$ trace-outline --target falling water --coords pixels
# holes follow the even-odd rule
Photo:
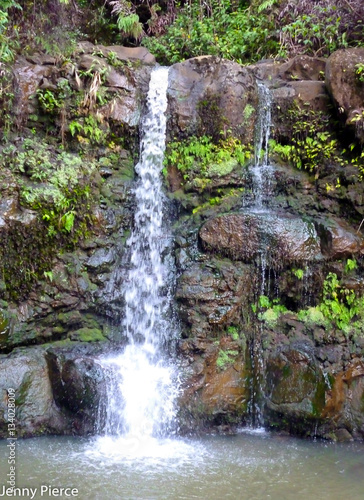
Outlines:
[[[272,180],[274,171],[274,167],[269,164],[269,143],[272,115],[271,117],[272,101],[272,97],[268,88],[263,83],[258,83],[258,92],[259,100],[257,118],[255,133],[255,145],[254,166],[251,171],[253,184],[253,205],[248,211],[257,214],[266,213],[270,212],[268,205],[273,193],[272,186]],[[252,369],[250,411],[253,427],[259,427],[263,425],[263,418],[260,398],[263,391],[263,386],[262,373],[264,373],[264,363],[262,355],[261,340],[261,330],[258,330],[252,339],[250,345],[251,371]],[[260,271],[260,284],[258,292],[260,296],[269,294],[270,282],[269,255],[269,242],[264,240],[260,242],[260,249],[258,259],[258,264]],[[266,277],[268,271],[268,286]]]
[[[258,91],[259,99],[255,137],[255,159],[254,166],[252,170],[253,180],[254,210],[262,210],[264,205],[266,205],[272,193],[272,182],[273,168],[269,163],[268,149],[271,126],[271,118],[272,97],[268,88],[263,83],[258,83]]]
[[[130,251],[130,265],[127,278],[123,288],[125,303],[125,315],[121,326],[122,334],[127,336],[128,343],[124,350],[115,357],[101,360],[107,377],[107,401],[105,402],[104,433],[110,435],[141,439],[163,436],[170,432],[174,422],[175,412],[175,400],[178,388],[174,368],[167,360],[166,349],[176,333],[172,323],[168,318],[171,301],[168,285],[168,277],[171,271],[170,266],[163,261],[163,255],[167,253],[170,243],[164,222],[164,211],[166,200],[162,190],[161,174],[165,145],[168,72],[168,68],[157,68],[152,72],[148,97],[148,109],[142,125],[141,157],[136,169],[138,180],[134,193],[137,205],[133,231],[127,243]]]
[[[254,213],[265,213],[269,212],[268,204],[272,194],[272,179],[274,171],[274,167],[269,164],[269,144],[270,132],[272,124],[272,98],[270,90],[262,83],[258,82],[258,92],[259,100],[256,127],[255,130],[255,161],[252,170],[254,203],[250,211]],[[261,241],[261,250],[259,256],[259,264],[261,271],[260,295],[266,294],[266,274],[268,263],[268,242]]]

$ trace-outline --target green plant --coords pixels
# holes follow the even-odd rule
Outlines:
[[[15,9],[22,10],[21,5],[17,2],[13,0],[2,0],[0,14],[0,70],[2,63],[8,63],[13,61],[15,57],[15,50],[19,47],[18,36],[18,31],[15,25],[10,28],[9,10]]]
[[[258,5],[257,9],[258,13],[260,13],[264,11],[273,7],[277,2],[277,0],[264,0]]]
[[[185,141],[174,141],[168,144],[165,159],[165,165],[175,165],[182,173],[185,180],[197,175],[203,178],[226,175],[231,172],[237,162],[242,165],[246,164],[247,160],[251,157],[251,149],[240,142],[237,138],[231,137],[223,138],[216,145],[209,136],[198,137],[194,136]]]
[[[228,336],[229,334],[233,340],[237,341],[239,338],[239,331],[238,327],[234,326],[229,326],[227,329]]]
[[[357,297],[354,290],[343,287],[336,274],[331,272],[324,279],[323,287],[322,300],[318,307],[325,317],[336,324],[338,328],[342,329],[347,326],[356,315],[363,312],[364,301],[362,297]]]
[[[329,126],[329,116],[305,107],[300,107],[297,102],[288,110],[286,118],[291,125],[291,134],[289,144],[282,145],[271,138],[269,145],[271,151],[278,154],[283,160],[292,162],[295,167],[299,169],[303,168],[312,172],[318,175],[319,169],[321,165],[328,161],[334,161],[343,164],[346,162],[338,150],[338,142],[328,130]]]
[[[352,271],[357,269],[358,268],[357,261],[354,259],[352,259],[348,258],[345,265],[345,272],[348,273]]]
[[[59,112],[59,111],[62,106],[62,101],[56,98],[56,97],[52,91],[47,89],[48,90],[38,89],[36,93],[41,107],[46,113],[52,113]]]
[[[272,302],[270,301],[269,297],[264,295],[260,295],[258,299],[258,302],[259,308],[269,308],[272,306]]]
[[[275,36],[274,22],[271,16],[264,15],[253,8],[248,8],[244,5],[240,7],[239,3],[228,0],[209,0],[205,2],[197,0],[192,0],[185,3],[184,8],[179,8],[174,22],[166,28],[165,33],[154,38],[144,38],[143,43],[162,63],[171,64],[191,57],[208,54],[215,55],[240,62],[254,61],[274,54],[278,51],[279,43]]]
[[[54,278],[54,276],[52,271],[44,271],[43,273],[44,277],[50,281],[51,282],[53,282]]]
[[[304,276],[304,270],[300,269],[292,269],[292,273],[300,280],[302,280]]]
[[[14,95],[12,83],[12,73],[9,67],[5,67],[0,61],[0,126],[2,129],[3,136],[3,140],[6,141],[14,121],[14,115],[12,112],[12,106],[14,98]]]
[[[69,129],[72,136],[76,136],[80,143],[86,145],[90,143],[98,145],[105,144],[108,134],[101,126],[102,122],[100,118],[96,115],[95,116],[90,114],[81,121],[75,120],[69,123]]]
[[[204,203],[193,209],[192,212],[194,214],[209,208],[212,206],[219,205],[230,199],[236,198],[240,198],[241,194],[244,190],[244,188],[232,188],[227,192],[220,189],[216,190],[219,195],[210,198]]]
[[[112,8],[112,14],[117,16],[117,25],[122,34],[126,37],[130,36],[138,40],[140,39],[143,33],[143,26],[139,19],[139,16],[136,14],[134,5],[126,0],[105,0]]]
[[[359,63],[355,65],[355,74],[358,81],[362,83],[364,82],[364,65],[363,63]]]
[[[329,321],[318,307],[310,307],[304,310],[300,310],[297,315],[297,318],[301,321],[310,326],[322,326],[327,328],[331,325]]]
[[[90,187],[86,179],[92,175],[96,165],[92,162],[85,162],[78,156],[64,152],[57,153],[46,145],[31,139],[25,139],[21,148],[16,149],[10,148],[3,150],[3,162],[13,173],[22,176],[20,186],[21,202],[34,210],[38,210],[40,219],[48,225],[48,237],[53,237],[60,233],[72,234],[77,232],[84,224],[84,220],[78,220],[76,229],[76,221],[81,213],[86,214],[88,209],[88,200],[90,196]]]
[[[271,139],[269,145],[272,152],[279,154],[283,160],[292,162],[295,167],[299,169],[303,168],[316,173],[321,165],[327,160],[341,160],[337,154],[337,141],[331,137],[330,132],[318,132],[312,137],[307,137],[303,139],[292,138],[292,144],[288,145],[282,145]]]
[[[318,56],[327,56],[334,51],[340,48],[346,48],[348,45],[346,32],[341,32],[340,28],[341,24],[341,16],[334,6],[323,7],[319,5],[315,5],[309,14],[304,14],[300,16],[292,18],[291,22],[283,26],[281,30],[281,45],[279,55],[284,56],[291,53],[293,47],[302,53]]]
[[[238,356],[239,352],[235,350],[224,350],[220,349],[217,357],[216,364],[216,365],[218,369],[223,370],[227,368],[227,367],[235,362],[235,358]]]
[[[257,304],[252,304],[251,307],[255,315],[258,311],[258,319],[265,322],[267,326],[271,328],[275,326],[281,314],[287,312],[287,308],[282,304],[280,303],[280,299],[276,298],[272,300],[266,295],[260,295],[257,300]]]

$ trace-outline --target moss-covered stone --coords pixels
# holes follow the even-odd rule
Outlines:
[[[71,340],[75,341],[88,342],[100,342],[105,341],[107,340],[100,330],[96,328],[89,328],[85,327],[78,330],[70,332],[68,336]]]

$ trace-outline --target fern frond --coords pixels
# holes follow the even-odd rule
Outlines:
[[[278,0],[264,0],[258,7],[258,13],[260,13],[267,9],[272,7],[276,2]]]
[[[125,16],[119,15],[117,22],[118,27],[122,33],[126,36],[131,36],[136,39],[140,38],[143,32],[143,28],[141,23],[139,21],[139,16],[136,14],[130,14],[132,15]]]

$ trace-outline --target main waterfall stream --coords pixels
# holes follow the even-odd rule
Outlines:
[[[175,328],[172,321],[168,319],[170,304],[169,284],[170,266],[164,263],[162,256],[168,249],[169,241],[164,223],[165,197],[162,190],[161,173],[163,163],[165,144],[168,72],[168,68],[157,68],[152,72],[147,104],[148,108],[142,124],[142,135],[140,160],[136,167],[138,181],[135,190],[136,210],[133,230],[127,243],[130,253],[130,261],[128,275],[123,287],[123,293],[125,300],[125,317],[121,326],[121,334],[127,338],[127,345],[120,353],[113,357],[100,360],[108,379],[104,416],[101,430],[108,436],[123,438],[116,443],[118,448],[126,447],[126,451],[150,444],[150,439],[164,436],[172,431],[175,412],[175,400],[178,389],[177,378],[173,367],[167,360],[166,347],[176,335]]]

